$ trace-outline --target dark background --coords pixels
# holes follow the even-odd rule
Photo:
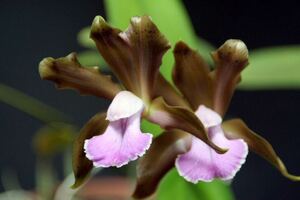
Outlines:
[[[40,60],[48,56],[58,57],[66,55],[70,52],[83,50],[77,43],[76,37],[79,30],[90,24],[95,15],[104,15],[102,1],[96,0],[46,0],[0,0],[0,81],[37,98],[55,107],[73,117],[75,123],[80,127],[94,114],[106,107],[108,103],[93,97],[81,97],[73,91],[58,91],[54,88],[52,83],[40,80],[37,67]],[[300,14],[298,5],[289,0],[277,2],[250,1],[189,1],[184,1],[190,14],[197,33],[218,47],[228,38],[238,38],[243,40],[250,49],[273,45],[300,44]],[[244,119],[252,129],[258,132],[269,140],[282,158],[292,173],[300,174],[300,156],[298,148],[300,144],[299,117],[300,108],[300,90],[286,91],[237,91],[230,107],[229,116],[233,117],[238,116]],[[34,187],[35,156],[31,146],[31,139],[37,129],[43,126],[40,122],[0,102],[0,131],[1,135],[0,148],[0,170],[11,168],[17,171],[23,187],[30,190]],[[254,154],[250,154],[246,163],[233,181],[233,188],[238,200],[260,200],[271,199],[275,200],[300,199],[300,183],[291,182],[283,177],[268,163]]]

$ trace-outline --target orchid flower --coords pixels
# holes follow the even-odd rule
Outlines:
[[[300,177],[289,174],[280,158],[276,154],[273,148],[266,140],[249,129],[241,119],[222,120],[227,110],[236,87],[241,80],[241,71],[248,65],[248,51],[246,46],[242,41],[230,39],[226,41],[218,50],[212,53],[212,57],[215,65],[214,69],[211,71],[208,65],[197,52],[189,47],[183,42],[178,42],[174,49],[175,65],[173,71],[173,80],[178,89],[184,97],[189,102],[189,108],[193,111],[204,126],[208,134],[210,140],[219,147],[229,149],[225,154],[219,154],[201,140],[186,132],[181,130],[176,130],[166,131],[154,139],[153,143],[145,156],[139,160],[137,167],[137,184],[133,196],[137,199],[148,197],[154,193],[160,181],[169,170],[176,167],[180,176],[193,183],[200,181],[209,182],[215,179],[228,180],[232,179],[241,167],[245,160],[248,153],[248,148],[265,159],[273,165],[286,177],[295,181],[300,181]]]
[[[164,54],[170,47],[169,43],[148,16],[138,17],[133,17],[128,28],[124,31],[109,26],[102,17],[97,16],[92,23],[90,36],[94,41],[98,50],[105,60],[120,83],[116,83],[108,76],[101,73],[97,67],[83,67],[78,60],[75,53],[56,59],[50,57],[42,60],[39,66],[40,78],[55,82],[58,88],[70,88],[78,90],[81,94],[90,95],[108,99],[112,101],[106,113],[98,113],[83,127],[79,136],[75,142],[73,154],[73,169],[76,181],[73,187],[79,186],[93,167],[120,167],[142,156],[150,146],[152,141],[152,133],[143,133],[140,127],[141,118],[144,118],[169,130],[178,129],[189,133],[203,142],[218,153],[225,153],[228,149],[221,148],[212,141],[202,122],[188,105],[187,101],[167,82],[159,72],[159,68]]]

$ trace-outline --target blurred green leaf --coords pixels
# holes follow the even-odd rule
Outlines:
[[[126,0],[122,1],[116,0],[106,0],[105,3],[107,14],[108,20],[112,25],[124,30],[128,25],[129,21],[132,16],[143,15],[147,15],[152,16],[153,20],[160,30],[173,45],[178,41],[182,40],[189,44],[193,48],[198,50],[203,55],[205,59],[210,59],[209,52],[213,50],[213,46],[204,40],[197,37],[192,25],[191,21],[185,8],[181,0],[163,0],[165,1],[157,0]],[[161,69],[162,74],[170,81],[171,79],[171,72],[174,61],[171,51],[168,51],[164,57],[163,62]]]
[[[221,181],[216,180],[210,183],[204,183],[202,182],[197,184],[193,184],[186,181],[181,177],[177,173],[176,169],[171,170],[163,179],[157,192],[157,199],[160,200],[170,199],[175,200],[180,200],[184,199],[193,200],[233,200],[234,198],[232,194],[229,186]]]
[[[94,41],[89,37],[90,35],[90,27],[86,27],[84,28],[78,33],[77,38],[78,41],[80,45],[87,48],[91,48],[96,49],[96,47]]]
[[[107,19],[111,25],[123,30],[128,27],[129,22],[131,18],[130,17],[143,15],[145,12],[145,8],[143,8],[141,4],[143,0],[121,0],[123,1],[117,0],[105,0],[104,2],[105,8],[107,15]]]
[[[158,136],[161,132],[162,134],[163,129],[162,128],[161,129],[159,125],[152,123],[146,120],[142,120],[142,128],[143,132],[150,133],[154,135],[154,136]]]
[[[45,104],[34,98],[13,88],[6,85],[0,83],[0,102],[3,102],[17,109],[26,113],[31,116],[35,117],[35,118],[44,122],[47,123],[55,121],[70,121],[69,117],[68,117],[63,113],[50,106]]]
[[[84,51],[77,54],[79,61],[83,66],[87,66],[92,67],[97,66],[99,67],[101,71],[107,71],[109,70],[107,66],[108,66],[104,59],[102,57],[97,50],[86,50],[88,51]]]
[[[250,53],[250,65],[243,71],[242,76],[242,81],[240,85],[240,89],[249,89],[253,90],[264,89],[300,89],[300,46],[283,46],[281,47],[273,47],[255,50]]]

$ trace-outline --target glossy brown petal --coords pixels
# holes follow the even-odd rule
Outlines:
[[[183,42],[178,42],[175,47],[174,51],[173,51],[175,59],[175,65],[173,71],[173,81],[177,87],[192,106],[195,111],[199,106],[199,105],[203,104],[209,107],[212,107],[212,79],[209,75],[210,70],[208,65],[200,55],[194,50],[189,47]]]
[[[132,64],[132,54],[130,46],[120,35],[121,34],[121,30],[112,27],[108,25],[104,19],[100,16],[96,16],[92,24],[91,29],[90,37],[93,39],[96,44],[97,48],[116,76],[120,80],[121,80],[126,89],[130,90],[135,92],[136,88],[134,86],[137,81],[137,77],[135,75],[134,67]]]
[[[123,82],[126,88],[132,91],[139,96],[149,100],[153,90],[155,79],[157,75],[159,67],[161,64],[163,55],[170,47],[168,42],[148,16],[137,17],[133,17],[127,30],[123,32],[117,29],[110,27],[101,16],[97,16],[94,20],[91,31],[91,37],[95,42],[98,49],[119,79]]]
[[[212,142],[211,142],[203,125],[196,115],[190,110],[186,108],[177,106],[170,106],[166,104],[162,97],[154,99],[151,105],[149,112],[147,116],[148,120],[159,125],[163,128],[168,130],[171,129],[179,129],[187,132],[191,134],[200,139],[212,148],[219,153],[224,153],[228,150],[221,148],[217,146]]]
[[[262,137],[258,135],[247,127],[247,125],[240,119],[234,119],[232,120],[228,120],[223,123],[223,127],[225,131],[226,136],[231,139],[238,139],[240,138],[244,140],[248,145],[250,149],[251,150],[259,155],[265,159],[277,168],[282,174],[284,176],[291,180],[296,181],[300,181],[300,176],[296,176],[289,174],[285,166],[281,160],[277,155],[270,143]]]
[[[88,160],[85,155],[84,150],[84,141],[93,137],[94,136],[102,134],[106,129],[108,125],[109,122],[105,119],[106,115],[106,113],[99,113],[92,117],[85,125],[80,132],[79,136],[78,137],[75,141],[73,149],[73,170],[75,178],[75,182],[72,187],[72,188],[76,188],[80,186],[84,181],[89,174],[93,167],[93,165],[92,161]]]
[[[68,56],[56,59],[50,57],[42,60],[39,65],[39,72],[42,79],[49,80],[55,82],[57,87],[63,89],[69,88],[78,90],[82,94],[88,95],[92,95],[109,99],[113,99],[116,94],[121,90],[119,86],[113,82],[110,77],[105,75],[101,74],[97,67],[91,68],[86,68],[81,65],[78,61],[75,53],[68,54]]]
[[[189,134],[181,131],[175,131],[165,132],[156,138],[154,140],[150,148],[147,152],[139,161],[137,165],[137,182],[135,190],[133,196],[136,199],[142,199],[148,197],[154,193],[158,186],[160,181],[169,170],[174,167],[175,161],[178,155],[186,152],[190,149],[191,142]]]
[[[185,100],[167,80],[159,73],[157,77],[156,83],[155,86],[154,97],[158,97],[162,96],[169,105],[178,106],[189,107],[189,104]]]
[[[214,79],[213,106],[214,110],[223,116],[227,110],[229,105],[235,89],[237,85],[241,79],[240,74],[243,69],[248,65],[248,50],[246,46],[242,41],[238,40],[230,39],[225,42],[218,50],[212,53],[212,57],[215,63],[215,69],[212,74]]]

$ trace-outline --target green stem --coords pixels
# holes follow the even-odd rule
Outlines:
[[[52,199],[52,193],[54,189],[58,182],[57,174],[56,174],[54,168],[53,170],[52,162],[50,158],[45,158],[39,157],[37,158],[36,167],[36,171],[35,169],[36,175],[36,190],[37,194],[43,199],[38,199],[41,200],[48,200]]]
[[[61,121],[66,122],[70,121],[68,117],[63,113],[50,106],[43,103],[38,100],[15,89],[0,83],[0,101],[1,101],[21,111],[22,111],[35,118],[46,123],[52,122],[55,121]]]

